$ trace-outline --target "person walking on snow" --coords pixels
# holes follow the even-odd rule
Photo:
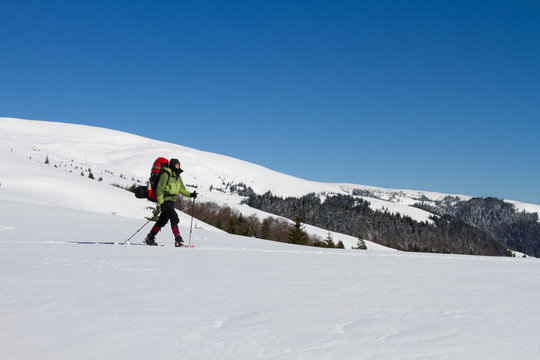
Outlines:
[[[184,185],[180,175],[183,171],[180,166],[179,159],[170,159],[169,166],[164,168],[159,178],[156,192],[157,198],[157,202],[161,207],[161,212],[157,221],[145,239],[146,245],[157,245],[155,241],[155,237],[162,227],[166,225],[169,220],[171,221],[171,228],[175,238],[175,247],[182,247],[183,241],[178,229],[179,219],[174,207],[175,202],[177,195],[181,194],[187,197],[196,198],[197,192],[189,192]]]

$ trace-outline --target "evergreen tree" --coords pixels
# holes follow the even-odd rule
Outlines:
[[[289,243],[301,245],[307,245],[308,239],[308,237],[301,222],[301,219],[297,214],[295,218],[295,223],[289,231]]]
[[[236,222],[237,224],[237,232],[239,235],[248,236],[247,233],[247,226],[246,221],[242,214],[240,213],[238,217]]]
[[[333,239],[330,232],[328,232],[328,234],[325,240],[324,241],[324,247],[330,248],[334,248],[335,246]]]
[[[150,221],[157,221],[159,217],[160,211],[161,213],[160,205],[156,204],[156,206],[155,207],[151,206],[148,206],[145,208],[151,211],[151,215],[148,217],[146,217],[144,218]]]
[[[236,218],[235,216],[234,216],[230,218],[227,229],[226,231],[231,234],[237,234],[238,230]]]
[[[222,220],[221,219],[217,219],[214,224],[215,227],[219,229],[223,230]]]
[[[261,236],[262,239],[270,240],[270,225],[268,219],[264,219],[262,223]]]
[[[363,241],[363,237],[360,235],[358,239],[357,246],[355,247],[352,248],[354,249],[367,250],[367,247],[364,240]]]

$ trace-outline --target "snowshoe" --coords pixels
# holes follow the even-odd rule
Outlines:
[[[175,238],[175,247],[180,247],[184,246],[183,240],[181,236],[179,235],[178,234]]]
[[[155,246],[159,245],[155,242],[155,235],[151,233],[149,233],[145,239],[145,243],[150,246]]]

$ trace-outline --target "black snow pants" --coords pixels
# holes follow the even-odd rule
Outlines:
[[[154,235],[158,233],[162,227],[166,225],[169,220],[171,221],[171,227],[172,231],[175,236],[179,234],[178,226],[179,222],[179,218],[175,210],[174,205],[174,201],[164,201],[161,205],[161,212],[159,217],[156,223],[152,229],[152,232]]]

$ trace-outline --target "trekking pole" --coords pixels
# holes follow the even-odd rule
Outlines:
[[[131,238],[132,238],[143,228],[151,221],[151,219],[149,220],[142,226],[132,235],[123,243],[128,244],[129,244]]]
[[[190,246],[192,233],[192,229],[194,213],[195,203],[195,198],[193,198],[192,211],[191,217],[190,234],[189,238],[188,247]]]
[[[152,221],[152,218],[151,218],[142,226],[133,234],[126,240],[125,240],[124,244],[129,244],[130,239],[132,238],[143,228],[151,221]],[[154,219],[161,211],[161,209],[159,209],[159,211],[154,215]]]

